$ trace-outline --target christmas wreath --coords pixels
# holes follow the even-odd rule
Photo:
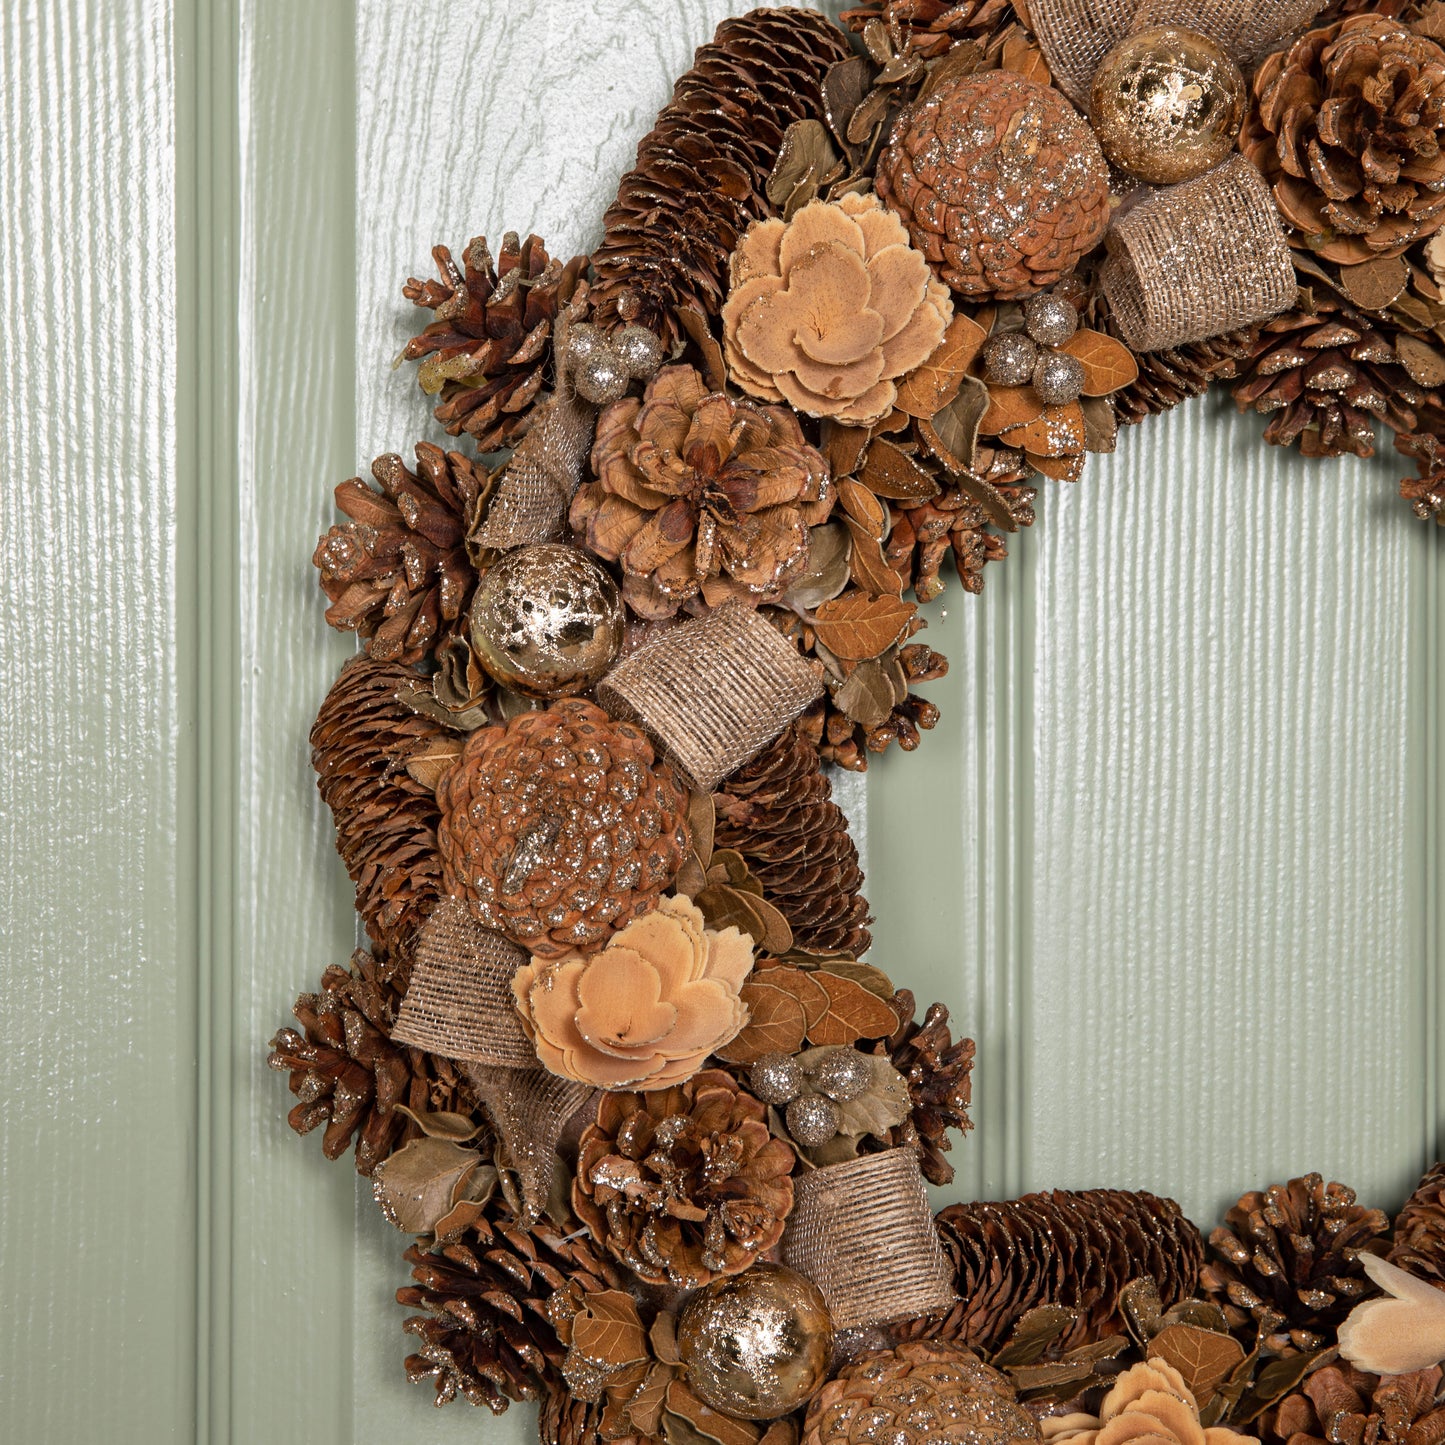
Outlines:
[[[924,1182],[948,1183],[950,1133],[967,1131],[974,1046],[873,963],[859,860],[827,771],[918,744],[938,710],[912,690],[947,667],[916,635],[950,568],[971,593],[1032,513],[1036,477],[1073,482],[1119,430],[1220,382],[1270,420],[1264,437],[1312,456],[1372,453],[1382,426],[1415,468],[1400,490],[1419,517],[1445,522],[1445,4],[1354,0],[866,0],[832,23],[809,9],[764,9],[727,21],[697,54],[622,182],[597,251],[563,263],[536,236],[434,250],[438,276],[403,289],[430,318],[404,351],[458,451],[421,443],[336,489],[342,514],[314,551],[331,623],[363,640],[320,708],[311,747],[370,944],[299,1000],[268,1061],[290,1076],[292,1127],[353,1158],[408,1247],[409,1376],[493,1410],[539,1400],[541,1439],[708,1445],[983,1442],[1436,1442],[1445,1434],[1445,1165],[1432,1169],[1395,1221],[1313,1174],[1246,1194],[1206,1240],[1171,1200],[1125,1191],[1055,1192],[931,1211]]]

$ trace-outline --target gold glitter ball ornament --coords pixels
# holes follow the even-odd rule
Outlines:
[[[822,1293],[808,1278],[779,1264],[758,1263],[736,1276],[716,1280],[693,1296],[683,1310],[678,1324],[678,1346],[691,1390],[706,1404],[725,1415],[748,1420],[774,1420],[805,1404],[824,1383],[832,1350],[833,1324]]]
[[[559,543],[544,543],[512,550],[490,569],[478,587],[469,613],[470,641],[484,669],[494,680],[527,696],[546,699],[574,695],[589,688],[607,671],[619,652],[623,635],[623,615],[619,589],[613,578],[585,551]]]
[[[1153,27],[1127,37],[1108,53],[1096,72],[1092,89],[1092,124],[1105,156],[1119,169],[1151,185],[1175,184],[1198,177],[1223,162],[1233,150],[1245,113],[1246,87],[1239,67],[1216,43],[1199,33],[1176,27]]]

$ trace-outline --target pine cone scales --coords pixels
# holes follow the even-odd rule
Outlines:
[[[941,1237],[954,1262],[960,1303],[943,1318],[913,1322],[904,1333],[956,1340],[987,1351],[998,1347],[1027,1310],[1047,1302],[1079,1310],[1079,1319],[1060,1342],[1063,1350],[1124,1329],[1118,1298],[1125,1285],[1145,1274],[1154,1280],[1166,1308],[1194,1293],[1203,1256],[1203,1240],[1175,1202],[1143,1192],[1093,1190],[1031,1194],[1014,1201],[951,1205],[937,1216]]]
[[[1358,1252],[1389,1230],[1389,1219],[1380,1211],[1356,1205],[1354,1191],[1311,1174],[1243,1196],[1209,1238],[1211,1259],[1201,1275],[1201,1292],[1220,1306],[1234,1330],[1258,1329],[1262,1345],[1281,1355],[1321,1348],[1332,1341],[1335,1328],[1372,1287],[1358,1263]]]
[[[972,37],[985,39],[1016,19],[1010,0],[868,0],[865,4],[843,11],[839,19],[856,33],[864,32],[870,23],[883,23],[896,38],[896,48],[906,48],[921,59],[930,60],[942,56],[957,41]]]
[[[415,446],[418,470],[413,474],[395,453],[379,457],[371,465],[381,495],[356,477],[337,486],[336,507],[353,520],[333,527],[319,539],[312,559],[330,603],[325,619],[334,628],[353,631],[367,640],[366,651],[381,660],[417,663],[433,649],[443,631],[462,617],[476,579],[464,546],[467,529],[485,479],[469,459],[423,442]]]
[[[1445,1287],[1445,1163],[1436,1163],[1424,1176],[1395,1221],[1390,1249],[1386,1257],[1393,1263],[1441,1287]]]
[[[712,42],[698,49],[692,69],[680,78],[654,129],[639,143],[636,167],[623,178],[617,199],[604,218],[604,237],[592,260],[598,278],[592,294],[598,323],[639,322],[673,343],[679,335],[674,311],[690,307],[716,315],[726,287],[728,258],[750,222],[772,213],[764,191],[787,127],[798,119],[822,116],[821,80],[828,67],[851,53],[843,35],[822,15],[802,9],[757,10],[721,23]]]
[[[348,661],[319,711],[310,739],[319,792],[332,811],[337,831],[337,849],[356,887],[357,908],[373,940],[403,942],[415,931],[440,895],[440,869],[436,829],[441,816],[432,790],[406,773],[407,759],[447,733],[439,723],[417,715],[398,700],[398,694],[424,685],[424,679],[407,668],[361,656]]]
[[[1363,1372],[1348,1363],[1331,1363],[1314,1372],[1266,1418],[1266,1437],[1293,1445],[1417,1445],[1431,1445],[1445,1437],[1445,1401],[1439,1365],[1410,1374],[1382,1377]]]
[[[817,751],[795,725],[789,728],[752,761],[725,781],[715,799],[717,814],[716,846],[740,851],[770,902],[788,919],[797,947],[810,951],[861,956],[871,944],[867,900],[859,893],[864,879],[846,816],[832,799],[830,783],[821,768]]]
[[[434,414],[450,435],[472,435],[481,453],[516,444],[529,425],[531,407],[544,385],[557,313],[583,285],[588,258],[577,256],[565,265],[548,255],[542,241],[533,234],[522,244],[515,232],[508,232],[495,262],[483,237],[472,238],[462,255],[463,269],[459,270],[448,247],[438,245],[433,251],[441,281],[409,280],[402,293],[418,307],[433,310],[436,319],[406,345],[402,358],[422,361],[417,380],[426,394],[441,395]]]

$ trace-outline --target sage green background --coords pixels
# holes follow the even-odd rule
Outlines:
[[[21,1441],[369,1442],[527,1439],[528,1411],[495,1422],[462,1404],[435,1414],[401,1376],[401,1246],[349,1172],[285,1129],[285,1086],[261,1061],[291,998],[352,947],[351,897],[312,783],[304,737],[348,642],[325,630],[308,559],[335,484],[375,455],[435,434],[409,375],[389,367],[410,323],[397,289],[437,241],[534,228],[563,254],[590,247],[617,179],[695,45],[742,0],[123,0],[10,0],[0,20],[0,369],[7,478],[1,503],[0,897],[5,927],[0,1136],[0,1435]],[[1393,495],[1394,463],[1306,465],[1257,445],[1261,423],[1211,399],[1134,432],[1075,489],[1054,485],[980,600],[953,591],[927,636],[953,663],[933,692],[946,714],[917,757],[893,755],[847,792],[866,839],[880,963],[978,1039],[976,1133],[956,1151],[958,1198],[1109,1183],[1173,1192],[1203,1223],[1240,1190],[1315,1166],[1391,1206],[1439,1145],[1441,1009],[1445,534],[1415,523]]]

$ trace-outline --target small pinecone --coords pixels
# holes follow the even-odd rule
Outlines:
[[[417,1285],[398,1289],[397,1302],[428,1313],[408,1318],[402,1328],[422,1342],[421,1351],[408,1357],[404,1365],[412,1384],[431,1378],[439,1406],[459,1395],[500,1415],[511,1401],[532,1401],[560,1384],[560,1369],[566,1353],[547,1314],[547,1302],[571,1280],[587,1292],[624,1287],[622,1275],[586,1235],[564,1235],[546,1221],[527,1231],[509,1219],[494,1223],[482,1218],[458,1244],[433,1254],[415,1244],[405,1252]]]
[[[789,920],[796,947],[813,952],[861,956],[871,944],[867,901],[860,892],[863,876],[846,816],[831,797],[832,790],[814,747],[794,725],[724,783],[715,798],[717,813],[716,846],[740,851],[767,898]]]
[[[291,1128],[303,1135],[325,1123],[322,1151],[328,1159],[337,1159],[355,1139],[356,1170],[365,1176],[418,1131],[417,1126],[393,1107],[401,1103],[419,1112],[471,1112],[476,1104],[464,1076],[446,1059],[391,1043],[390,1033],[410,972],[401,959],[356,951],[349,969],[333,965],[322,976],[320,992],[300,995],[293,1010],[305,1033],[285,1027],[271,1039],[268,1066],[290,1074],[289,1089],[299,1100],[287,1117]]]
[[[1445,448],[1432,432],[1422,432],[1396,438],[1396,449],[1415,460],[1418,475],[1401,479],[1400,494],[1410,504],[1415,515],[1422,521],[1432,520],[1445,527]]]
[[[598,1445],[602,1438],[600,1431],[605,1402],[591,1402],[578,1399],[566,1381],[549,1381],[538,1410],[538,1436],[540,1445]]]
[[[312,559],[330,603],[325,620],[336,629],[354,631],[367,640],[366,649],[375,659],[412,664],[423,660],[464,614],[477,578],[465,548],[466,532],[486,477],[466,458],[423,442],[416,444],[417,472],[410,471],[395,453],[377,458],[371,465],[380,493],[356,477],[336,487],[336,507],[353,520],[330,528],[319,540]]]
[[[1233,393],[1239,409],[1274,414],[1263,435],[1271,444],[1296,445],[1306,457],[1336,456],[1348,452],[1365,458],[1375,453],[1377,420],[1406,435],[1415,431],[1420,409],[1439,400],[1412,380],[1398,360],[1389,335],[1340,298],[1320,288],[1301,295],[1298,306],[1264,324],[1247,358],[1240,361]]]
[[[924,60],[939,58],[956,42],[966,39],[986,40],[993,34],[1014,22],[1017,18],[1011,0],[868,0],[865,4],[843,11],[839,20],[856,33],[865,33],[870,23],[883,23],[892,37],[895,50],[905,49]]]
[[[886,1440],[891,1445],[926,1445],[933,1441],[987,1441],[991,1445],[1036,1445],[1042,1437],[1033,1416],[1017,1402],[1009,1377],[985,1363],[967,1349],[941,1342],[916,1342],[866,1356],[844,1367],[809,1403],[801,1445],[846,1445],[856,1441]]]
[[[1343,1362],[1328,1364],[1314,1372],[1263,1419],[1261,1434],[1269,1442],[1290,1442],[1295,1445],[1405,1445],[1427,1445],[1445,1438],[1445,1394],[1439,1365],[1410,1374],[1380,1377]]]
[[[952,1182],[955,1170],[941,1155],[951,1149],[950,1129],[963,1134],[974,1127],[967,1111],[971,1100],[971,1072],[976,1051],[973,1039],[952,1040],[947,1007],[940,1003],[931,1004],[921,1025],[915,1020],[916,1004],[912,991],[900,990],[894,996],[895,1011],[907,1021],[895,1034],[875,1047],[873,1053],[886,1056],[908,1084],[911,1107],[909,1118],[890,1131],[886,1144],[891,1147],[912,1145],[919,1153],[922,1172],[929,1182],[941,1186]]]
[[[689,845],[685,797],[666,765],[656,765],[652,745],[635,725],[614,721],[592,703],[569,699],[470,733],[461,757],[437,786],[441,815],[437,835],[447,895],[470,900],[480,921],[542,957],[558,957],[575,950],[592,951],[625,923],[651,910],[675,876]]]
[[[425,394],[440,396],[434,415],[450,435],[470,434],[482,453],[514,445],[529,427],[533,405],[545,383],[557,311],[571,300],[586,277],[587,257],[575,257],[565,265],[548,255],[541,239],[532,234],[521,244],[516,232],[507,232],[498,258],[494,261],[484,237],[472,238],[462,255],[463,269],[459,270],[448,247],[439,245],[432,250],[441,281],[408,280],[402,293],[418,307],[432,310],[436,317],[401,352],[405,360],[422,360],[417,379]]]
[[[770,1135],[765,1107],[722,1070],[705,1070],[683,1084],[647,1093],[609,1092],[602,1094],[596,1122],[582,1134],[572,1207],[595,1239],[631,1271],[647,1282],[696,1289],[718,1276],[737,1274],[778,1243],[793,1200],[791,1145]]]
[[[1244,1335],[1247,1348],[1254,1344],[1250,1334],[1257,1325],[1260,1346],[1280,1356],[1322,1348],[1333,1341],[1335,1329],[1357,1301],[1374,1290],[1358,1262],[1358,1252],[1389,1231],[1389,1220],[1382,1212],[1357,1205],[1354,1191],[1314,1173],[1244,1195],[1209,1237],[1211,1257],[1200,1278],[1201,1293],[1222,1308],[1232,1329]]]
[[[1437,1162],[1423,1177],[1394,1223],[1392,1242],[1386,1258],[1391,1262],[1441,1287],[1445,1287],[1445,1163]]]
[[[986,1351],[999,1347],[1026,1311],[1042,1304],[1060,1304],[1080,1312],[1077,1321],[1059,1343],[1064,1351],[1125,1329],[1118,1298],[1125,1285],[1145,1275],[1155,1280],[1165,1309],[1194,1294],[1203,1257],[1203,1239],[1175,1202],[1143,1192],[1100,1190],[1073,1192],[1058,1190],[1004,1202],[951,1205],[937,1216],[941,1237],[954,1262],[960,1302],[946,1316],[919,1320],[901,1328],[900,1336],[954,1339]]]
[[[604,218],[604,238],[592,258],[598,280],[593,290],[594,318],[605,327],[632,321],[647,326],[671,345],[681,335],[674,317],[675,309],[692,307],[716,315],[727,288],[728,260],[747,224],[772,213],[764,191],[788,126],[799,119],[823,117],[821,82],[828,67],[852,54],[844,35],[822,15],[799,9],[760,9],[721,23],[712,42],[697,50],[692,68],[677,81],[673,96],[639,146],[635,168],[623,177],[616,200]]]
[[[380,943],[405,944],[440,896],[441,867],[436,830],[441,815],[433,791],[407,774],[408,758],[449,733],[439,722],[416,714],[398,700],[398,692],[425,687],[425,680],[408,668],[359,656],[348,661],[322,705],[309,736],[320,794],[332,811],[337,831],[337,849],[356,887],[356,905],[370,936]]]
[[[1103,239],[1110,217],[1108,168],[1093,132],[1058,90],[1012,71],[996,70],[947,81],[900,116],[878,164],[875,183],[879,195],[904,219],[914,243],[952,290],[971,298],[1020,299],[1056,283]],[[1015,223],[1018,215],[1030,217],[1026,227]]]

